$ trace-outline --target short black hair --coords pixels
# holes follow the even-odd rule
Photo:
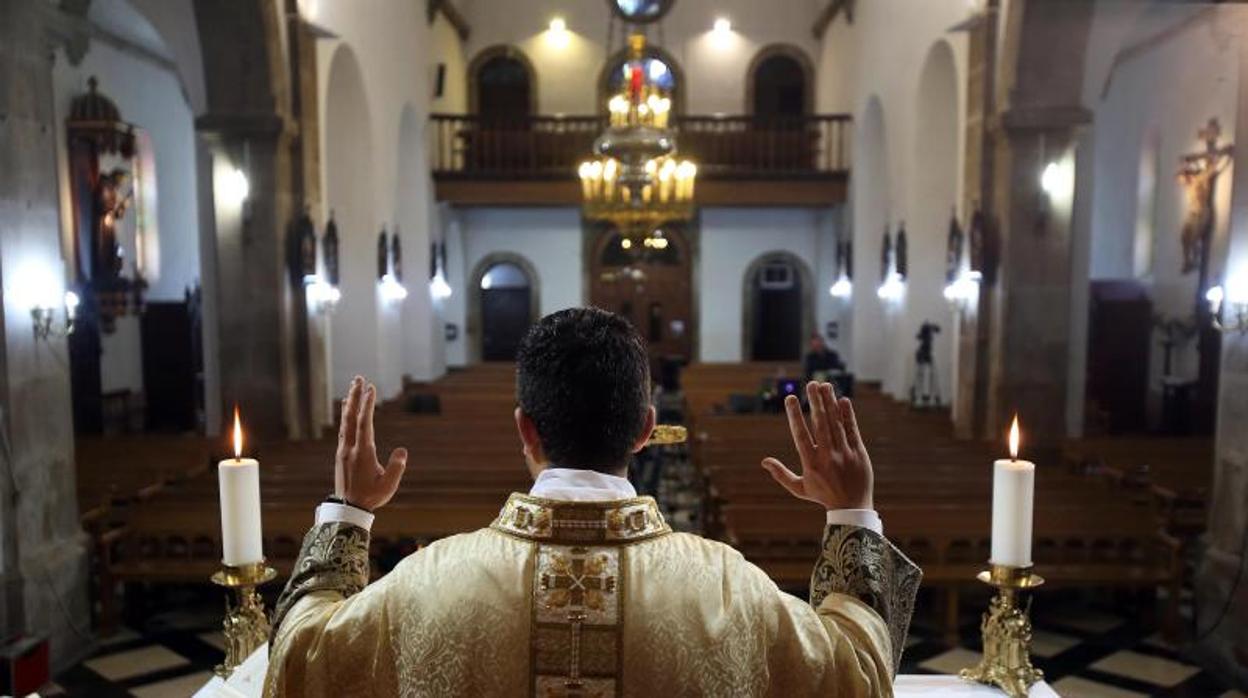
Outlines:
[[[531,327],[520,346],[517,359],[517,392],[520,409],[534,422],[547,459],[555,466],[615,473],[627,465],[632,448],[644,428],[649,406],[650,371],[647,349],[632,324],[621,316],[594,307],[566,309],[546,316]]]

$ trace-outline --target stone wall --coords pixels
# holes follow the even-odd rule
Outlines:
[[[55,666],[62,667],[76,659],[88,647],[87,539],[78,525],[67,348],[65,339],[36,340],[23,296],[43,285],[49,298],[58,298],[64,287],[65,265],[60,254],[55,135],[58,129],[53,110],[52,36],[63,35],[61,20],[51,4],[34,0],[5,0],[0,3],[0,163],[0,278],[4,280],[3,340],[0,344],[0,404],[4,407],[0,423],[4,438],[0,456],[0,492],[4,497],[0,512],[0,589],[4,589],[0,636],[21,632],[49,637]]]

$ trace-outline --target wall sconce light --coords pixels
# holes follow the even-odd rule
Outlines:
[[[877,296],[882,300],[893,303],[898,302],[905,296],[906,284],[904,277],[896,271],[892,271],[888,275],[885,280],[877,289]]]
[[[231,201],[236,203],[241,206],[246,202],[249,197],[250,189],[248,177],[242,169],[235,167],[225,177],[224,182],[225,196]]]
[[[1248,278],[1241,274],[1235,274],[1228,281],[1225,288],[1220,285],[1214,286],[1208,290],[1205,297],[1209,304],[1211,315],[1211,320],[1214,328],[1225,333],[1237,332],[1242,334],[1248,332]],[[1233,321],[1227,322],[1223,321],[1224,310],[1228,304],[1234,317]]]
[[[396,303],[400,302],[406,298],[408,294],[407,290],[392,274],[386,273],[379,282],[379,289],[384,300],[391,303]]]
[[[718,47],[723,48],[727,47],[732,37],[732,25],[730,20],[723,17],[715,19],[711,35],[712,40]]]
[[[568,28],[566,20],[561,16],[555,16],[551,20],[548,26],[548,31],[547,36],[550,43],[556,48],[565,48],[570,42],[571,37]]]
[[[444,300],[452,296],[453,290],[447,282],[443,273],[439,270],[429,284],[431,296],[436,300]]]
[[[318,273],[305,278],[305,295],[308,302],[312,303],[316,310],[324,314],[332,313],[337,304],[341,298],[341,292],[337,287],[323,281]]]
[[[959,310],[964,311],[973,303],[977,301],[983,273],[976,271],[964,271],[954,281],[946,285],[943,292],[945,298]]]
[[[81,299],[73,290],[62,291],[63,286],[58,282],[56,273],[37,264],[22,267],[15,273],[9,289],[9,295],[17,306],[29,312],[32,319],[32,326],[35,339],[46,341],[53,337],[65,337],[73,332],[75,319]],[[58,309],[62,309],[64,314],[63,325],[58,326],[56,319]]]
[[[840,299],[848,299],[852,297],[852,283],[846,274],[842,273],[838,278],[834,284],[830,287],[829,292],[832,297]]]

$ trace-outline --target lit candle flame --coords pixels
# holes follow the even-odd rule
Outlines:
[[[1010,428],[1008,437],[1011,460],[1017,460],[1019,449],[1020,435],[1019,420],[1017,415],[1015,415]]]
[[[236,461],[240,460],[243,446],[243,437],[239,409],[236,404],[234,412],[233,442]]]

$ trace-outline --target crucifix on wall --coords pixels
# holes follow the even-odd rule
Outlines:
[[[1187,274],[1198,270],[1201,275],[1198,294],[1203,296],[1207,280],[1210,250],[1215,219],[1214,210],[1214,197],[1218,175],[1231,163],[1232,145],[1219,145],[1221,130],[1217,118],[1211,118],[1206,125],[1198,131],[1198,137],[1206,143],[1204,150],[1180,156],[1181,166],[1176,176],[1180,184],[1184,187],[1186,198],[1186,212],[1181,231],[1183,254],[1182,273]]]

